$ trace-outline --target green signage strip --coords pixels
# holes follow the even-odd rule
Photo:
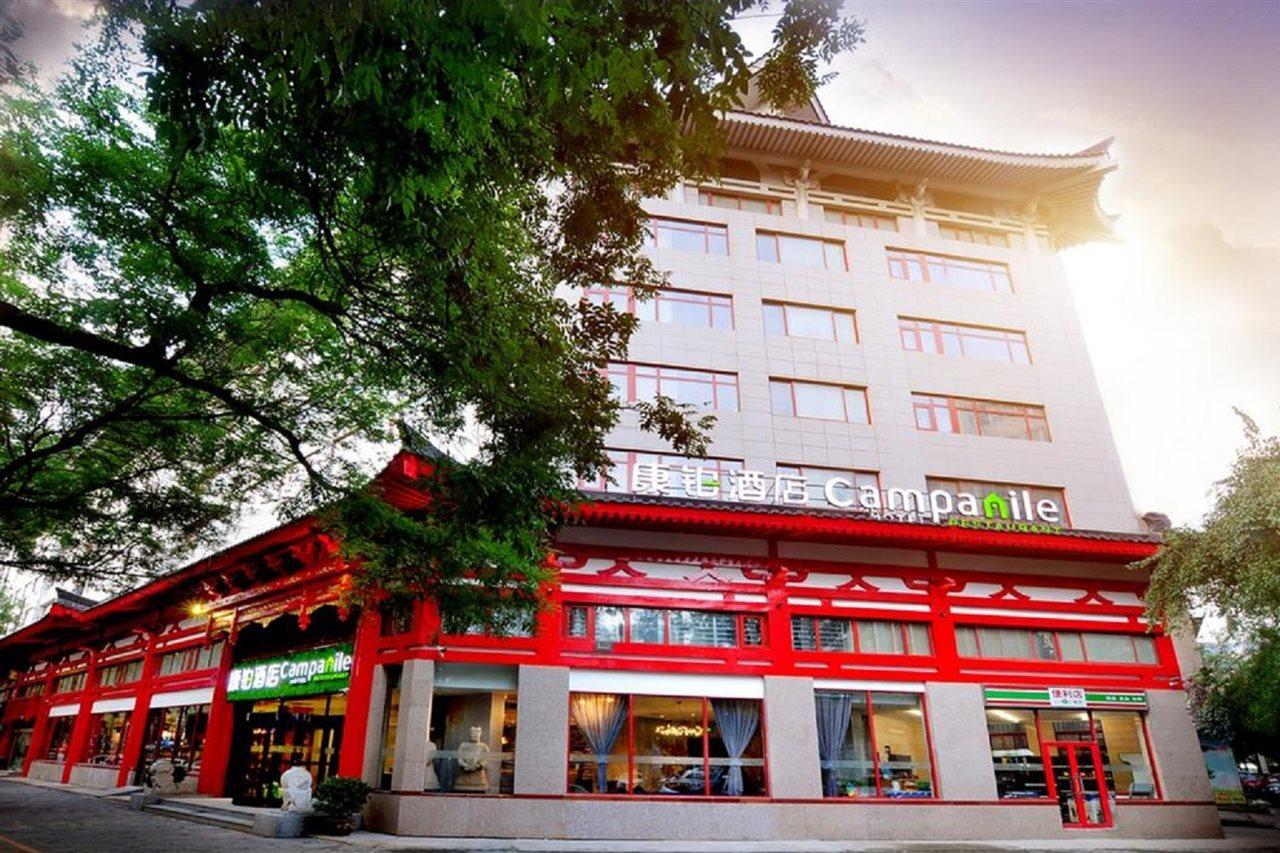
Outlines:
[[[1074,707],[1119,706],[1144,708],[1148,705],[1145,692],[1103,691],[1094,691],[1072,688],[1023,689],[1016,688],[988,688],[983,691],[987,703],[1008,705],[1021,704],[1026,705],[1069,708]]]
[[[337,692],[348,688],[353,658],[353,646],[348,643],[299,652],[288,656],[243,662],[233,665],[228,674],[227,699],[233,701]]]

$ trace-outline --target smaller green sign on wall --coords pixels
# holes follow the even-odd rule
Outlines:
[[[233,701],[338,692],[348,687],[353,659],[352,645],[348,643],[304,651],[281,657],[242,662],[232,666],[228,674],[227,699]]]
[[[1146,692],[1090,690],[1072,687],[1052,687],[1043,689],[1021,688],[988,688],[984,690],[984,696],[987,704],[1015,706],[1072,708],[1115,707],[1126,707],[1145,708],[1147,704]]]

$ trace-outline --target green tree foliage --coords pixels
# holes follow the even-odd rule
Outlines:
[[[1275,759],[1280,757],[1280,629],[1262,629],[1246,649],[1219,650],[1205,653],[1203,666],[1194,676],[1190,685],[1191,700],[1198,728],[1206,738],[1228,740],[1239,758],[1260,753]]]
[[[1280,627],[1280,438],[1263,436],[1253,420],[1242,414],[1246,441],[1227,477],[1216,485],[1214,505],[1200,529],[1179,528],[1170,532],[1157,553],[1137,566],[1153,571],[1150,587],[1145,598],[1150,617],[1172,624],[1186,623],[1190,607],[1202,606],[1225,617],[1232,637],[1245,640],[1259,630]]]
[[[643,214],[637,200],[714,171],[721,140],[715,117],[746,89],[750,59],[730,22],[752,3],[651,0],[276,0],[118,1],[110,3],[103,38],[51,95],[28,86],[4,95],[0,119],[0,560],[59,576],[154,573],[230,529],[249,495],[296,494],[291,511],[322,510],[363,570],[359,576],[398,595],[434,594],[455,621],[513,625],[533,608],[556,508],[575,499],[574,479],[603,469],[602,438],[622,414],[599,368],[625,353],[635,321],[608,308],[558,299],[561,288],[621,280],[649,293],[665,281],[642,254]],[[779,105],[809,97],[822,62],[862,40],[859,23],[841,18],[839,0],[790,0],[779,12],[774,46],[759,68],[762,92]],[[441,464],[423,483],[431,512],[397,514],[367,491],[369,449],[396,438],[393,422],[407,435],[479,435],[474,460]],[[683,452],[703,451],[710,421],[662,399],[629,415]]]

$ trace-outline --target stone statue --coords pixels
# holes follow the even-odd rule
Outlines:
[[[281,811],[306,815],[312,811],[312,776],[303,766],[293,765],[280,776],[280,788],[282,796]]]
[[[429,791],[437,791],[441,788],[440,783],[435,770],[434,763],[436,758],[437,748],[434,742],[428,740],[425,746],[425,778],[424,790]]]
[[[470,740],[460,743],[457,750],[460,772],[453,789],[459,791],[487,792],[489,788],[487,770],[489,747],[482,739],[483,731],[479,725],[470,728]]]
[[[148,774],[149,780],[147,786],[148,791],[160,794],[174,794],[178,792],[178,784],[175,779],[176,767],[173,761],[167,758],[160,758],[150,765]]]

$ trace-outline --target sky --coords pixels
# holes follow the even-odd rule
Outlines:
[[[1120,168],[1102,184],[1103,209],[1119,216],[1116,241],[1069,249],[1062,256],[1137,510],[1166,512],[1178,524],[1196,524],[1210,506],[1211,485],[1225,474],[1244,436],[1234,408],[1247,412],[1268,432],[1280,432],[1280,275],[1280,114],[1280,2],[995,2],[991,0],[851,2],[847,10],[866,22],[866,43],[833,65],[838,75],[819,95],[836,124],[1015,151],[1069,153],[1114,136],[1112,152]],[[88,0],[1,0],[10,3],[27,25],[18,52],[51,68],[65,60],[92,5]],[[738,24],[745,41],[757,51],[766,49],[777,14],[754,14]]]

